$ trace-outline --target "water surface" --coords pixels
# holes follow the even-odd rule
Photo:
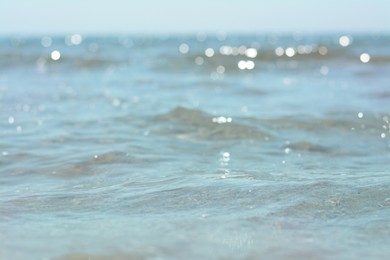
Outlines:
[[[347,35],[348,44],[337,35],[232,35],[220,38],[210,34],[205,38],[194,35],[177,36],[37,37],[2,37],[0,43],[0,259],[171,259],[354,259],[358,258],[383,259],[390,257],[390,80],[390,37],[386,35]],[[363,57],[365,52],[371,57],[367,63]]]

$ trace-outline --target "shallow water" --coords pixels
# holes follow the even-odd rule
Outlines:
[[[218,36],[130,36],[84,37],[81,44],[66,37],[52,37],[50,47],[47,38],[3,37],[0,41],[0,257],[4,259],[189,259],[259,259],[353,259],[360,258],[381,259],[390,258],[390,80],[390,35],[351,35],[351,45],[344,47],[339,44],[339,35],[296,35],[247,35],[222,37]],[[254,69],[239,69],[240,60],[253,61]],[[278,47],[291,49],[280,57],[274,52]],[[57,61],[49,57],[54,50],[60,51],[61,56]],[[371,55],[368,63],[359,60],[362,53]]]

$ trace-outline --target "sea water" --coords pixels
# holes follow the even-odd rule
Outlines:
[[[75,34],[62,36],[18,37],[2,37],[0,44],[0,259],[326,259],[384,259],[390,256],[390,35],[301,34],[227,35],[223,34],[165,35],[116,35],[95,37]]]

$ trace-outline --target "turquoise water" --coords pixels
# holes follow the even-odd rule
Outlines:
[[[182,36],[109,36],[3,37],[0,41],[0,259],[7,259],[261,259],[384,259],[390,257],[390,37],[386,35],[236,35],[199,35]]]

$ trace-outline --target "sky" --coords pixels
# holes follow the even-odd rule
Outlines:
[[[214,32],[218,31],[242,33],[255,32],[358,32],[390,32],[390,0],[244,0],[143,0],[139,1],[131,0],[36,0],[0,0],[0,34],[54,34],[77,33],[102,34],[109,33],[175,33]]]

